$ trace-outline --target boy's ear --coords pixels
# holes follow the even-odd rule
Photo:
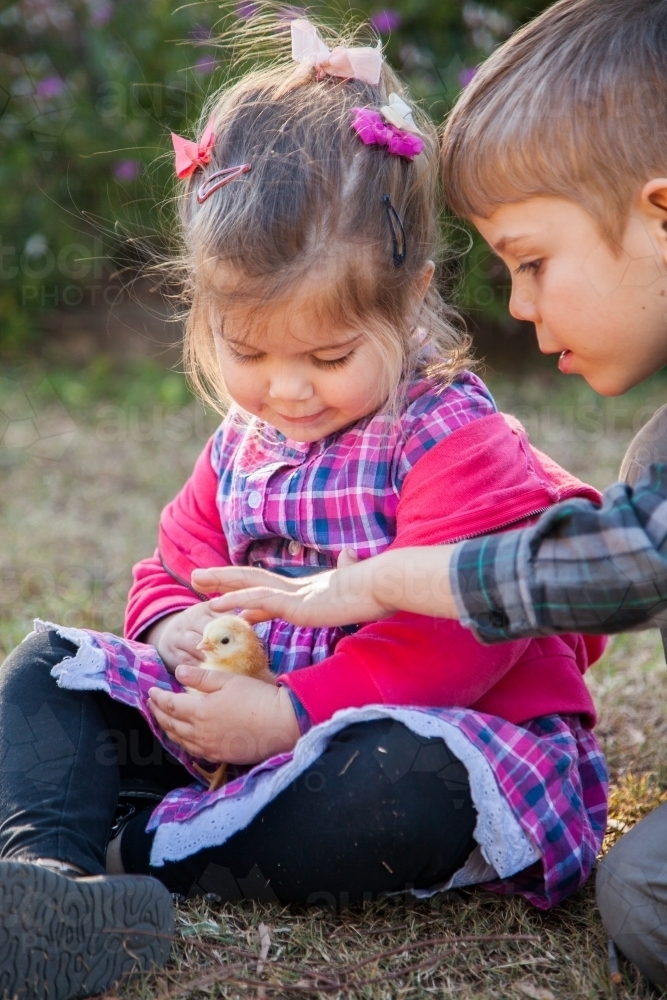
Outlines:
[[[664,257],[667,264],[667,178],[655,178],[648,182],[642,190],[640,197],[640,209],[646,216],[657,224],[655,233],[661,248]]]

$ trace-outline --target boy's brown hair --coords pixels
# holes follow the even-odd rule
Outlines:
[[[595,218],[608,241],[620,243],[632,203],[648,179],[667,175],[667,0],[561,0],[515,34],[485,62],[452,111],[443,135],[441,163],[446,198],[453,211],[465,217],[488,217],[499,205],[536,196],[558,196],[577,202]]]
[[[430,287],[417,320],[414,297],[425,267],[438,253],[439,234],[438,135],[431,122],[414,107],[413,112],[424,137],[424,151],[411,162],[376,146],[365,146],[351,127],[354,107],[381,109],[392,91],[405,97],[400,81],[385,62],[378,85],[317,75],[313,69],[291,61],[288,25],[277,31],[277,25],[255,17],[249,28],[238,26],[271,58],[269,66],[251,71],[235,84],[223,88],[208,101],[199,130],[211,114],[216,141],[209,165],[178,186],[178,201],[183,250],[182,264],[189,307],[185,339],[186,370],[198,393],[219,409],[225,396],[215,349],[215,326],[223,327],[226,310],[238,304],[256,311],[259,320],[265,305],[288,298],[303,282],[322,279],[317,302],[323,322],[332,319],[362,327],[375,342],[380,360],[378,378],[385,378],[388,407],[397,404],[397,386],[422,371],[439,376],[444,385],[466,365],[469,342],[453,309],[444,303],[435,288]],[[217,191],[201,205],[196,194],[205,177],[224,167],[251,162],[252,170]],[[406,262],[396,267],[391,224],[383,198],[388,195],[406,236]],[[322,31],[330,47],[351,40]]]

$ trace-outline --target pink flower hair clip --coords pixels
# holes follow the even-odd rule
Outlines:
[[[210,163],[211,151],[215,144],[215,136],[213,130],[213,117],[212,115],[199,142],[190,141],[172,132],[171,136],[175,154],[175,169],[178,179],[186,179],[197,169]]]
[[[215,144],[215,136],[213,130],[213,116],[211,116],[201,139],[197,142],[193,142],[171,132],[171,136],[175,154],[175,169],[178,179],[186,179],[191,176],[194,171],[209,164],[211,157],[211,151]],[[201,205],[217,190],[251,170],[252,166],[249,162],[215,171],[202,182],[197,192],[197,201]]]
[[[354,117],[351,123],[352,127],[364,144],[385,146],[390,154],[412,160],[424,150],[424,141],[413,119],[411,109],[399,96],[392,92],[389,97],[389,104],[378,111],[368,108],[353,108]]]

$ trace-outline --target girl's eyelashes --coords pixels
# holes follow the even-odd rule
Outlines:
[[[244,354],[236,350],[228,343],[227,344],[228,350],[234,360],[238,363],[242,364],[255,362],[262,359],[265,356],[261,353],[251,354]]]
[[[330,360],[319,358],[314,355],[310,355],[311,362],[317,367],[331,370],[342,367],[350,361],[354,353],[354,349],[342,357]],[[226,342],[227,349],[234,361],[240,364],[245,364],[257,362],[264,358],[265,354],[260,352],[253,354],[244,354],[237,350],[228,342]]]
[[[541,258],[536,260],[522,263],[515,271],[516,274],[532,273],[533,275],[537,275],[541,269],[543,261]]]
[[[327,360],[311,355],[311,360],[316,367],[324,368],[329,370],[343,367],[350,361],[355,351],[350,351],[349,353],[337,359]]]

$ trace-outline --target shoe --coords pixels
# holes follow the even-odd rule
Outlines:
[[[134,875],[70,877],[31,862],[0,861],[0,997],[10,1000],[73,1000],[101,992],[132,973],[145,972],[165,964],[168,959],[175,926],[172,899],[167,889],[155,878]]]

